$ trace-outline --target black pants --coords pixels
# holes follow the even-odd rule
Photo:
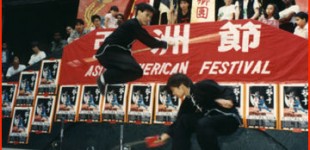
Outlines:
[[[101,47],[97,52],[96,58],[99,60],[100,64],[106,68],[106,70],[103,75],[104,75],[105,83],[108,84],[125,83],[136,80],[137,79],[142,77],[143,75],[143,71],[141,67],[136,61],[131,54],[131,52],[120,48],[115,46],[111,46],[106,48],[105,47]]]
[[[207,116],[201,117],[193,115],[182,115],[174,125],[175,125],[172,137],[172,144],[173,150],[190,150],[191,144],[190,142],[192,133],[196,132],[198,142],[202,150],[219,150],[220,148],[218,142],[218,136],[223,135],[228,135],[234,133],[238,129],[239,123],[235,117],[229,116],[220,115],[214,116]]]

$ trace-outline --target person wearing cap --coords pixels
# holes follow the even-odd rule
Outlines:
[[[105,19],[104,24],[106,28],[116,28],[118,27],[118,23],[117,23],[118,21],[117,16],[119,12],[119,10],[117,6],[112,6],[110,9],[109,13],[105,15]]]
[[[172,138],[172,150],[189,150],[191,145],[191,137],[192,133],[196,133],[198,143],[202,150],[220,150],[217,138],[222,135],[228,135],[234,133],[242,123],[241,118],[236,107],[237,104],[235,96],[232,89],[218,85],[218,83],[213,80],[203,80],[193,84],[192,80],[184,74],[179,73],[171,75],[167,82],[166,88],[171,91],[173,95],[183,100],[178,113],[177,118],[173,124],[169,126],[167,131],[161,135],[158,139],[157,143],[165,143],[170,138]]]
[[[97,82],[99,88],[101,93],[104,93],[104,89],[106,84],[111,84],[126,83],[141,78],[143,75],[143,71],[141,67],[134,58],[131,53],[131,48],[134,41],[138,40],[144,44],[151,48],[166,48],[170,45],[175,45],[173,40],[167,42],[159,40],[150,35],[142,26],[148,25],[152,18],[154,12],[154,8],[148,4],[144,3],[141,3],[136,6],[136,17],[132,19],[128,20],[122,24],[112,33],[106,38],[96,53],[96,57],[100,64],[105,67],[106,70],[98,77]]]

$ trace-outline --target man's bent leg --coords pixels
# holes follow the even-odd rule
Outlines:
[[[191,144],[191,136],[192,134],[195,130],[195,125],[197,121],[196,116],[192,115],[182,115],[178,120],[178,121],[174,123],[175,126],[172,137],[172,149],[175,150],[190,150]]]

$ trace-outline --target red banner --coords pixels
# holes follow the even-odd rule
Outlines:
[[[207,78],[214,79],[218,81],[245,82],[303,82],[307,81],[307,73],[308,67],[307,63],[308,47],[308,42],[304,39],[287,32],[274,28],[253,20],[239,20],[230,22],[225,21],[217,22],[175,25],[167,26],[149,26],[145,28],[155,37],[164,40],[171,39],[176,41],[176,46],[166,49],[149,49],[144,45],[137,41],[133,46],[132,53],[144,70],[144,76],[136,82],[165,82],[171,74],[178,72],[184,73],[188,75],[195,81]],[[104,30],[94,31],[65,47],[63,56],[61,69],[60,84],[91,84],[95,83],[97,76],[102,72],[103,68],[93,57],[102,42],[112,31]]]

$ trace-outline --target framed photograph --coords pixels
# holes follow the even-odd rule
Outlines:
[[[21,144],[27,144],[29,139],[29,133],[31,125],[32,107],[15,107],[12,120],[11,123],[8,141],[8,143]]]
[[[32,123],[31,132],[42,133],[50,133],[52,126],[54,112],[56,101],[56,100],[55,96],[37,96],[36,99],[35,107],[34,108],[34,116],[32,120]]]
[[[278,101],[277,94],[278,96],[277,86],[276,84],[260,83],[249,83],[251,84],[246,84],[246,113],[247,127],[254,128],[276,129],[277,128],[278,112],[277,107],[278,109]]]
[[[40,72],[40,76],[38,89],[38,93],[39,95],[46,94],[51,95],[55,95],[57,91],[58,80],[59,78],[60,66],[61,60],[57,59],[53,60],[43,60],[42,63]]]
[[[291,83],[289,84],[280,84],[280,119],[281,129],[288,130],[295,130],[308,131],[308,84],[306,83],[297,83],[295,84]]]
[[[108,84],[106,87],[106,88],[103,105],[102,115],[102,119],[103,121],[112,122],[123,122],[125,121],[126,109],[127,103],[128,85],[126,84]]]
[[[245,98],[244,100],[245,91],[245,87],[243,83],[232,83],[234,82],[229,83],[221,82],[222,83],[218,83],[222,86],[227,87],[232,89],[234,93],[236,101],[236,107],[243,121],[245,111],[244,108]]]
[[[79,112],[79,121],[86,122],[84,121],[93,122],[99,122],[100,120],[100,115],[102,103],[102,96],[99,89],[97,85],[83,85],[82,90],[82,95],[80,103]]]
[[[16,101],[16,105],[17,107],[21,106],[24,107],[29,107],[33,106],[33,101],[35,98],[37,90],[38,76],[39,71],[31,71],[27,72],[23,71],[20,75],[18,92]]]
[[[17,88],[18,84],[16,83],[2,83],[2,115],[4,118],[8,117],[12,117],[12,112],[16,98]]]
[[[181,100],[175,96],[172,95],[171,91],[166,89],[166,84],[162,84],[157,84],[156,87],[155,106],[154,123],[163,124],[170,124],[176,120],[177,115],[179,108],[181,104]]]
[[[151,124],[153,115],[152,113],[153,111],[154,94],[154,90],[155,86],[154,83],[148,83],[150,84],[144,83],[146,84],[131,84],[130,86],[128,110],[128,122],[130,123],[134,123],[141,124],[139,123],[146,124]]]
[[[79,99],[80,91],[80,86],[78,85],[62,85],[64,86],[60,86],[59,94],[58,94],[56,114],[55,121],[62,121],[62,120],[66,122],[75,122],[77,119],[77,114],[79,102],[80,98]]]

